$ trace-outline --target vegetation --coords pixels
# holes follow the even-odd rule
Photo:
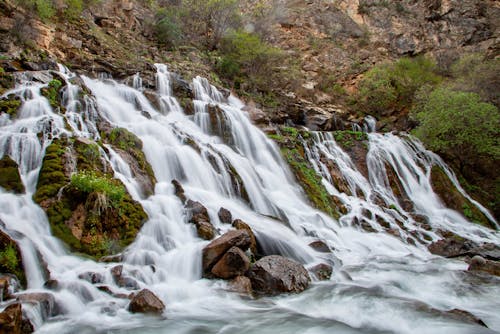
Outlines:
[[[442,79],[437,73],[437,69],[434,62],[424,57],[417,57],[415,58],[401,58],[397,62],[378,65],[374,67],[366,73],[359,86],[359,90],[355,98],[355,104],[363,113],[378,116],[386,116],[391,114],[395,111],[407,110],[412,107],[417,90],[422,87],[427,86],[433,87],[440,83]]]
[[[9,97],[4,99],[0,99],[0,113],[7,113],[11,118],[15,116],[17,113],[22,104],[20,99],[17,97],[13,96],[9,96]]]
[[[334,131],[333,134],[335,141],[343,147],[348,148],[353,146],[355,141],[367,141],[368,137],[366,133],[364,132],[348,130],[343,130],[345,131]]]
[[[500,159],[500,130],[498,126],[500,122],[500,114],[497,108],[492,104],[481,102],[479,94],[454,91],[448,88],[439,88],[432,92],[429,96],[422,100],[415,110],[415,117],[420,123],[413,133],[422,140],[428,148],[459,161],[462,167],[470,160],[479,156],[486,156],[495,159]]]
[[[10,191],[17,193],[22,193],[25,191],[24,186],[20,177],[18,167],[16,162],[11,159],[8,155],[4,155],[4,156],[0,161],[0,187],[4,188],[5,190]]]
[[[22,266],[21,256],[19,252],[15,246],[11,241],[0,246],[0,272],[14,274],[20,281],[24,285],[26,284],[26,280],[24,272]]]
[[[123,185],[106,176],[100,176],[96,173],[92,171],[84,171],[74,174],[71,178],[71,186],[79,191],[87,194],[96,193],[100,194],[99,198],[103,201],[103,205],[107,203],[108,199],[113,207],[118,207],[125,195],[126,191]]]
[[[59,98],[59,91],[62,86],[62,82],[56,79],[54,79],[49,82],[48,87],[42,88],[41,93],[48,99],[50,104],[52,108],[56,108],[61,105],[60,104],[58,100]]]
[[[56,14],[61,14],[66,19],[75,19],[80,16],[83,10],[100,2],[100,0],[90,0],[86,1],[82,0],[16,0],[17,5],[21,6],[37,15],[43,22],[48,22],[56,17]]]

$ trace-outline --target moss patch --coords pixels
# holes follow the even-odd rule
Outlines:
[[[23,286],[26,286],[26,279],[23,267],[23,263],[21,253],[19,248],[15,242],[6,234],[2,231],[0,231],[0,272],[14,274],[19,280]]]
[[[16,96],[12,95],[9,95],[9,97],[5,99],[1,99],[0,102],[0,113],[7,113],[12,118],[13,116],[14,118],[22,104],[21,100]]]
[[[4,188],[5,190],[14,192],[15,193],[24,193],[25,189],[20,176],[17,163],[10,158],[9,156],[5,155],[0,161],[0,187]]]
[[[479,209],[466,198],[462,195],[449,179],[444,171],[439,166],[433,166],[431,173],[431,183],[434,191],[438,194],[445,204],[448,207],[462,213],[469,221],[491,228],[496,228]]]
[[[350,148],[356,144],[356,142],[364,142],[368,141],[368,135],[364,132],[348,130],[343,130],[345,131],[334,131],[333,134],[335,141],[345,149],[346,149]]]
[[[340,217],[339,208],[333,197],[327,191],[321,181],[321,176],[316,173],[306,158],[303,146],[300,139],[306,139],[310,137],[310,133],[291,127],[281,127],[281,133],[267,135],[272,139],[276,141],[280,146],[282,155],[288,163],[298,182],[302,187],[313,206],[320,210],[337,219]]]
[[[49,101],[50,105],[55,109],[61,106],[60,101],[60,96],[59,92],[62,86],[62,82],[56,79],[54,79],[49,82],[48,86],[41,89],[41,91],[42,95],[46,97]]]
[[[14,77],[11,75],[7,73],[6,73],[2,67],[0,67],[0,95],[1,95],[6,91],[10,89],[14,88]]]

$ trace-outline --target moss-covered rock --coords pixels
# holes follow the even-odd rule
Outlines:
[[[20,249],[14,240],[10,238],[7,234],[0,230],[0,273],[9,273],[15,275],[19,280],[23,286],[26,286],[26,279],[23,266],[23,262]]]
[[[339,208],[339,204],[334,197],[330,195],[322,183],[322,177],[318,175],[310,164],[305,155],[303,145],[300,138],[307,139],[311,136],[308,132],[299,130],[291,127],[281,127],[281,134],[270,134],[269,137],[277,142],[281,149],[282,155],[288,163],[298,182],[302,187],[313,206],[320,210],[337,219],[340,217]]]
[[[153,194],[156,181],[152,167],[146,159],[144,152],[142,151],[143,145],[142,141],[134,134],[123,128],[105,128],[100,132],[104,142],[112,145],[120,156],[126,161],[130,168],[133,175],[140,184],[144,194],[146,196]]]
[[[46,212],[54,235],[66,243],[72,250],[96,257],[112,254],[118,252],[133,241],[147,217],[141,205],[131,198],[122,182],[113,178],[112,171],[107,168],[103,162],[98,144],[90,140],[79,138],[55,140],[47,149],[40,172],[37,187],[34,198]]]
[[[12,75],[4,71],[3,67],[0,67],[0,95],[4,94],[4,92],[14,87],[14,79]]]
[[[5,190],[14,192],[15,193],[24,193],[25,189],[20,176],[17,163],[13,160],[6,154],[0,161],[0,187],[4,188]]]
[[[455,210],[463,214],[469,221],[491,228],[495,228],[494,224],[488,220],[488,219],[477,207],[461,194],[451,181],[443,170],[438,166],[433,166],[431,173],[431,182],[434,192],[438,194],[446,206]]]
[[[54,109],[62,107],[61,106],[61,96],[60,91],[63,85],[61,81],[57,79],[54,79],[49,82],[48,86],[41,89],[41,91],[42,95],[46,97],[48,100],[50,104]]]
[[[15,117],[22,103],[19,97],[15,96],[11,94],[7,97],[8,98],[0,99],[0,114],[3,113],[9,114],[11,118]]]

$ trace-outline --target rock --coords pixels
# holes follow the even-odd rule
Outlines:
[[[276,295],[282,293],[296,293],[301,292],[308,287],[310,280],[307,270],[300,264],[294,261],[278,255],[271,255],[263,258],[256,262],[250,270],[248,276],[251,281],[253,289],[258,295]]]
[[[452,237],[450,238],[443,239],[429,245],[428,248],[431,253],[445,257],[451,258],[452,257],[456,257],[466,255],[471,249],[475,248],[476,244],[469,240],[458,237]]]
[[[321,263],[311,268],[310,271],[315,275],[317,279],[321,281],[325,280],[329,280],[332,274],[332,268],[329,264]]]
[[[58,310],[56,302],[54,297],[51,293],[41,292],[34,293],[24,293],[16,295],[18,301],[20,301],[23,303],[28,303],[33,304],[39,306],[41,311],[42,319],[46,319],[51,316],[54,316],[58,314]]]
[[[250,249],[253,255],[257,255],[258,250],[256,237],[255,236],[250,226],[241,220],[240,219],[235,219],[237,220],[234,220],[232,226],[239,230],[243,230],[247,231],[250,237]]]
[[[480,256],[476,255],[471,260],[470,264],[468,268],[468,271],[480,271],[488,273],[492,275],[499,276],[500,276],[500,262],[488,260],[485,259]]]
[[[221,207],[219,211],[218,212],[218,216],[221,222],[225,224],[231,224],[232,220],[232,215],[230,211],[226,209]]]
[[[451,309],[453,310],[445,311],[444,313],[452,318],[473,324],[477,324],[484,327],[488,327],[487,326],[482,320],[471,313],[467,311],[459,309]]]
[[[182,203],[185,203],[186,201],[186,197],[184,193],[184,190],[181,184],[176,180],[172,180],[171,182],[174,187],[175,191],[175,195],[180,199]]]
[[[211,223],[203,221],[197,223],[197,233],[199,237],[206,240],[210,240],[214,238],[215,234],[215,229],[212,225]]]
[[[129,311],[133,313],[161,314],[164,311],[165,307],[164,303],[157,297],[154,293],[147,289],[143,289],[133,297],[129,305]]]
[[[9,274],[1,274],[0,277],[0,297],[2,301],[4,301],[13,298],[13,293],[17,292],[20,286],[20,284],[16,276]]]
[[[231,247],[237,247],[244,251],[247,250],[251,243],[251,239],[247,231],[243,230],[233,230],[228,232],[216,239],[203,248],[202,255],[202,265],[204,273],[209,273],[212,268],[222,257]]]
[[[21,334],[22,322],[22,308],[20,303],[16,303],[6,307],[4,311],[0,313],[0,334]]]
[[[252,293],[252,289],[251,282],[249,278],[244,276],[238,276],[234,278],[234,279],[230,281],[229,286],[230,291],[231,291],[246,295],[251,295]]]
[[[86,272],[79,275],[78,274],[78,278],[85,280],[93,284],[102,283],[104,282],[104,278],[101,274],[93,272]]]
[[[123,269],[123,265],[117,265],[111,269],[111,274],[115,282],[118,283],[118,282],[122,276]]]
[[[24,286],[26,285],[26,281],[21,250],[15,241],[8,234],[1,230],[0,231],[0,252],[9,252],[13,257],[4,257],[0,258],[0,272],[12,274],[19,279],[20,283]],[[0,219],[0,226],[6,227],[5,225]]]
[[[119,253],[121,254],[110,255],[108,256],[104,256],[99,259],[99,262],[109,263],[118,262],[122,262],[123,260],[123,254]]]
[[[315,250],[315,251],[323,253],[330,253],[331,251],[329,247],[328,247],[326,243],[320,240],[318,240],[310,243],[309,246]]]
[[[2,159],[0,159],[0,187],[4,188],[5,190],[10,191],[14,193],[24,193],[25,190],[24,185],[21,180],[17,163],[11,158],[7,155],[4,155]]]
[[[30,334],[34,332],[35,330],[35,329],[31,321],[27,318],[23,318],[22,320],[21,329],[21,333],[24,334]]]
[[[227,279],[242,275],[249,269],[250,265],[250,261],[244,252],[240,248],[236,247],[231,247],[223,256],[214,266],[211,271],[214,276],[220,278]]]
[[[51,290],[58,290],[59,288],[59,281],[52,279],[50,279],[44,283],[44,288]]]

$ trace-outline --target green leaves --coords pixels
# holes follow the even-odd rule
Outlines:
[[[421,101],[413,113],[420,124],[413,133],[422,140],[429,149],[455,157],[463,162],[477,155],[489,156],[494,159],[500,158],[500,114],[497,108],[491,104],[482,102],[478,94],[455,91],[448,88],[439,88],[430,93],[427,99]]]
[[[102,194],[111,200],[111,203],[116,207],[124,197],[126,192],[123,186],[116,181],[108,177],[104,176],[100,176],[93,172],[85,171],[73,175],[71,179],[71,185],[78,190],[87,194],[94,193]]]

